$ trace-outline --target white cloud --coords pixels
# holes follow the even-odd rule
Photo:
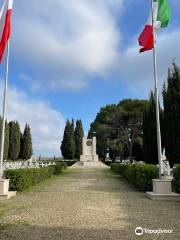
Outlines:
[[[23,1],[16,2],[13,14],[13,41],[12,45],[13,55],[19,63],[24,63],[31,71],[31,77],[26,76],[27,74],[21,74],[20,78],[31,83],[31,88],[36,90],[43,89],[54,89],[81,90],[88,87],[88,83],[93,75],[97,74],[104,77],[104,79],[111,78],[112,72],[118,76],[121,82],[125,83],[133,91],[137,92],[141,90],[147,89],[146,94],[147,96],[148,89],[153,87],[153,76],[152,57],[151,52],[142,54],[138,53],[137,37],[126,50],[120,51],[122,35],[116,17],[121,15],[124,7],[124,0],[95,0],[91,1],[87,0],[65,0],[67,1],[60,0],[42,1],[32,0],[27,2]],[[165,80],[168,68],[175,57],[177,58],[177,62],[179,62],[179,49],[177,48],[180,35],[180,29],[169,32],[163,33],[164,29],[159,35],[157,57],[158,55],[158,73],[160,80],[160,84]]]
[[[123,0],[95,0],[91,1],[87,0],[60,0],[42,1],[33,0],[29,1],[16,1],[13,16],[13,54],[18,62],[26,64],[33,69],[34,77],[38,79],[43,87],[45,82],[47,86],[54,89],[61,88],[65,88],[73,90],[83,89],[88,86],[87,74],[98,74],[102,75],[111,68],[117,57],[117,48],[121,37],[116,25],[114,14],[120,14]]]
[[[60,155],[60,151],[59,148],[63,133],[65,124],[65,120],[62,114],[58,112],[51,107],[48,102],[40,101],[36,100],[36,101],[30,99],[31,96],[27,96],[23,91],[19,91],[15,88],[9,88],[8,93],[7,117],[8,121],[16,120],[20,123],[22,132],[27,121],[29,123],[31,128],[33,140],[33,147],[35,155],[42,153],[42,155],[49,155],[51,156],[56,155]],[[3,95],[3,87],[0,83],[1,88],[0,95],[0,100],[2,101]],[[0,102],[1,107],[3,102]]]
[[[139,46],[136,38],[132,44],[132,47],[127,48],[124,52],[120,53],[119,60],[118,64],[115,66],[115,70],[119,76],[120,81],[124,81],[123,82],[128,85],[126,86],[134,92],[137,93],[143,97],[148,96],[150,89],[152,89],[154,85],[153,70],[153,58],[152,51],[146,52],[142,54],[138,53]],[[160,91],[164,81],[166,81],[167,77],[168,68],[171,67],[171,64],[175,58],[175,60],[178,65],[180,65],[180,50],[179,45],[180,33],[180,29],[175,29],[170,32],[163,32],[163,30],[160,32],[157,41],[157,65],[158,71],[159,85]]]

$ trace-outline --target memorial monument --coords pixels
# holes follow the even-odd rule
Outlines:
[[[88,139],[85,137],[83,137],[83,155],[80,156],[80,161],[83,162],[97,162],[98,160],[98,155],[96,153],[96,137],[93,137],[93,139]]]
[[[83,142],[82,146],[83,150],[82,155],[80,157],[80,161],[76,162],[71,168],[109,168],[108,166],[104,164],[100,161],[99,162],[99,158],[96,152],[96,137],[91,138],[93,139],[88,139],[87,137],[83,137]]]

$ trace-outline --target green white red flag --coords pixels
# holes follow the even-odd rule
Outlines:
[[[154,30],[157,31],[162,28],[167,27],[171,17],[171,11],[168,2],[168,0],[154,0],[153,3],[153,8],[154,26]],[[144,29],[139,38],[139,44],[141,47],[140,52],[142,52],[150,50],[154,47],[154,42],[152,20],[152,12],[151,12],[147,22]]]
[[[3,5],[0,11],[0,62],[1,64],[2,60],[5,48],[6,48],[6,45],[10,37],[11,25],[11,15],[13,3],[13,0],[5,0]]]

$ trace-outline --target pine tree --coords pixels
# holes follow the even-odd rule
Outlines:
[[[169,70],[168,74],[167,87],[164,83],[163,94],[164,107],[165,129],[165,141],[166,155],[169,161],[171,166],[176,163],[180,163],[180,70],[174,62],[171,70]]]
[[[3,159],[6,160],[8,159],[8,155],[9,143],[9,127],[7,121],[5,123],[5,128],[4,143],[4,150]],[[0,139],[1,141],[2,127],[2,119],[0,116]]]
[[[21,141],[21,158],[25,160],[27,160],[31,158],[32,154],[32,141],[31,132],[30,128],[28,124],[26,124],[23,135]]]
[[[20,150],[20,136],[21,136],[19,123],[17,121],[15,122],[10,122],[9,125],[9,145],[8,158],[12,160],[17,160],[19,156]]]
[[[75,156],[78,160],[80,157],[81,154],[82,156],[82,146],[84,134],[82,123],[82,121],[81,120],[77,120],[76,122],[75,135]]]
[[[154,92],[151,92],[149,100],[149,104],[148,106],[145,110],[143,116],[143,144],[144,156],[144,160],[146,163],[153,164],[158,164],[158,159],[157,140],[157,136],[156,117],[156,108],[155,97],[153,93]],[[161,108],[160,109],[160,116],[162,139],[162,149],[164,145],[163,130],[163,112]]]
[[[66,122],[66,124],[64,132],[63,140],[61,145],[61,149],[62,155],[64,158],[65,159],[73,159],[75,154],[75,149],[74,132],[74,121],[70,122],[68,119]]]

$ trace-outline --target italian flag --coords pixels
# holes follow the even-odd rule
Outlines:
[[[6,48],[6,45],[10,37],[11,23],[10,25],[11,19],[11,15],[13,3],[13,0],[5,0],[3,5],[0,11],[0,62],[1,64],[2,60],[5,48]]]
[[[154,30],[157,31],[161,29],[162,28],[167,27],[168,24],[171,16],[171,11],[168,2],[168,0],[153,0],[153,7],[154,25]],[[150,15],[144,29],[139,38],[139,44],[142,48],[141,47],[140,52],[142,52],[150,50],[154,47],[153,30],[152,21],[152,13],[150,13]]]

